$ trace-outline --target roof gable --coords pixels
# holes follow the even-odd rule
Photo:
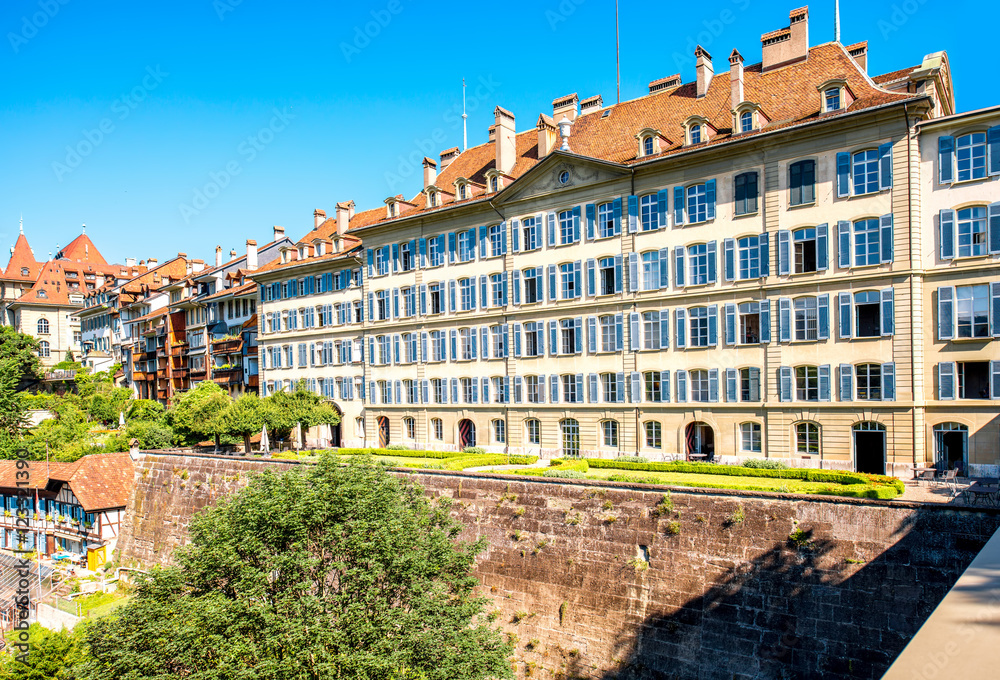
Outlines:
[[[557,150],[531,168],[498,194],[496,203],[501,204],[548,194],[583,185],[592,185],[607,181],[611,181],[630,174],[629,169],[621,165]]]

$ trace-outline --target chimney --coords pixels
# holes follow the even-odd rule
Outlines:
[[[729,57],[730,67],[731,95],[731,107],[734,111],[744,100],[744,90],[743,57],[735,48]]]
[[[205,269],[205,265],[204,260],[196,259],[191,261],[191,267],[193,272],[196,273],[203,271]]]
[[[133,257],[127,257],[125,262],[126,266],[131,268],[136,266],[136,259]]]
[[[236,249],[232,249],[229,254],[230,258],[230,260],[232,260],[236,259],[237,255],[237,251],[234,250]]]
[[[488,143],[492,144],[495,143],[496,137],[496,131],[497,127],[495,124],[488,127]]]
[[[222,265],[222,250],[221,245],[217,245],[215,251],[215,266],[218,267]]]
[[[246,259],[246,268],[249,270],[256,270],[258,267],[257,246],[257,242],[251,238],[246,241],[247,252]]]
[[[868,42],[864,41],[845,48],[850,56],[858,65],[863,72],[867,73],[867,60]]]
[[[808,30],[808,6],[791,11],[789,21],[789,27],[766,33],[761,36],[762,48],[762,72],[805,59],[808,54],[809,47]]]
[[[336,207],[337,233],[341,235],[345,234],[349,228],[349,224],[352,210],[354,204],[353,201],[342,203],[337,203]]]
[[[285,231],[284,227],[275,225],[273,228],[273,241],[275,242],[285,237]]]
[[[561,120],[561,117],[566,116],[572,123],[577,117],[577,106],[579,99],[577,93],[558,98],[553,101],[553,120]]]
[[[695,50],[697,83],[697,97],[704,97],[707,93],[714,74],[711,55],[702,47],[698,45]]]
[[[515,116],[510,112],[497,105],[494,112],[496,131],[496,169],[507,176],[511,174],[517,159],[515,123]]]
[[[155,258],[149,258],[147,261],[147,267],[148,269],[152,269],[156,267],[158,262],[159,261]]]
[[[603,107],[603,99],[601,95],[596,95],[580,102],[580,114],[581,116],[601,110]]]
[[[440,153],[440,171],[443,172],[461,153],[458,147],[453,147]]]
[[[314,212],[314,229],[318,229],[326,220],[326,212],[320,209],[316,209]]]
[[[674,74],[674,75],[656,80],[649,83],[649,94],[654,94],[658,92],[679,87],[682,83],[680,74]]]
[[[538,140],[538,155],[539,161],[548,155],[556,148],[557,140],[557,129],[554,120],[545,114],[541,114],[536,125]]]
[[[423,167],[424,189],[436,184],[437,176],[437,163],[427,156],[423,160]]]

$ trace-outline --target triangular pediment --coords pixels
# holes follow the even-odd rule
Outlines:
[[[537,196],[553,194],[563,190],[615,180],[628,175],[630,171],[627,167],[601,160],[556,150],[525,173],[499,193],[495,202],[499,204],[527,199]]]

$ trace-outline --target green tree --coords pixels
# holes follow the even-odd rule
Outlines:
[[[0,326],[0,361],[10,360],[14,363],[4,365],[7,370],[13,370],[18,380],[25,379],[33,379],[39,377],[40,364],[38,356],[38,343],[33,337],[20,333],[8,326]]]
[[[227,392],[213,382],[205,381],[200,383],[193,389],[179,396],[168,413],[169,422],[179,433],[196,442],[208,437],[214,437],[216,448],[220,445],[219,436],[223,432],[221,416],[232,402]]]
[[[127,421],[157,422],[163,420],[165,413],[165,408],[158,402],[146,399],[137,399],[132,402],[130,408],[125,414]]]
[[[254,393],[245,393],[229,405],[220,417],[220,423],[223,433],[243,437],[245,450],[249,455],[250,449],[250,437],[261,431],[268,422],[268,405],[264,402]]]
[[[53,631],[45,628],[38,624],[32,624],[29,629],[27,665],[18,660],[15,655],[21,653],[15,649],[12,654],[0,654],[0,680],[66,680],[76,677],[71,669],[84,658],[84,652],[81,642],[83,625],[79,626],[73,631]],[[9,643],[13,642],[13,634],[8,634]]]
[[[79,407],[79,400],[72,398],[63,398],[54,402],[50,408],[55,414],[54,418],[43,421],[29,432],[24,441],[33,459],[45,460],[47,453],[52,460],[74,461],[87,452],[85,443],[89,429],[86,415]]]
[[[322,401],[321,397],[309,391],[306,387],[304,381],[300,381],[293,392],[277,392],[264,400],[268,405],[268,424],[276,431],[286,435],[292,431],[296,424],[301,424],[302,428],[301,435],[303,440],[298,443],[304,447],[304,439],[308,429],[319,424],[329,424],[334,425],[340,422],[340,416],[332,406]]]
[[[133,394],[130,389],[121,387],[114,387],[107,383],[102,383],[96,388],[96,392],[90,398],[88,412],[90,419],[111,426],[118,426],[120,415],[130,410]]]
[[[191,544],[177,553],[178,566],[154,571],[116,615],[95,621],[85,632],[90,658],[75,670],[83,680],[138,680],[196,676],[199,680],[336,678],[344,680],[471,680],[512,677],[510,643],[486,620],[487,599],[475,596],[476,579],[470,574],[486,540],[467,543],[456,539],[461,527],[450,517],[448,503],[431,503],[420,488],[399,479],[367,460],[341,467],[331,455],[318,464],[282,474],[267,472],[252,479],[248,487],[195,517],[191,525]]]
[[[17,391],[19,380],[18,366],[16,358],[2,358],[0,362],[0,442],[0,447],[7,449],[13,446],[15,442],[19,440],[26,430],[28,425],[27,414],[28,405],[24,393]]]

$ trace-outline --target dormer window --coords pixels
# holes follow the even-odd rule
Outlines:
[[[740,116],[740,132],[743,133],[749,132],[753,130],[753,113],[749,111],[744,111]]]
[[[434,191],[430,191],[428,194],[428,207],[434,208],[438,206],[438,194]]]
[[[690,140],[690,144],[697,144],[701,143],[702,139],[702,129],[700,125],[694,125],[689,129]]]
[[[684,121],[683,126],[685,130],[685,137],[687,145],[695,145],[705,142],[709,142],[716,133],[715,128],[710,125],[708,119],[698,115],[692,115]]]
[[[647,137],[643,140],[643,155],[653,155],[654,151],[654,141],[651,136]]]
[[[21,267],[21,275],[24,276],[29,276],[30,274],[29,268],[25,267]]]
[[[761,109],[760,105],[749,101],[743,101],[733,111],[733,127],[735,134],[743,134],[762,129],[769,123],[769,120]]]
[[[42,299],[46,299],[47,298],[47,294],[46,290],[40,288],[37,292],[37,297]]]
[[[467,198],[468,187],[466,183],[461,183],[458,187],[459,200],[463,200]]]
[[[669,143],[659,130],[646,127],[635,136],[639,143],[638,154],[639,157],[651,156],[661,153]]]
[[[825,106],[825,111],[828,112],[839,110],[841,106],[840,88],[829,88],[824,92]]]
[[[387,204],[387,214],[389,218],[393,218],[397,216],[397,205],[393,202]]]
[[[846,81],[842,79],[834,79],[823,82],[816,88],[821,96],[821,113],[825,114],[847,109],[854,102],[854,97],[847,85]]]
[[[497,175],[490,178],[490,183],[491,191],[495,193],[498,189],[499,183]]]

